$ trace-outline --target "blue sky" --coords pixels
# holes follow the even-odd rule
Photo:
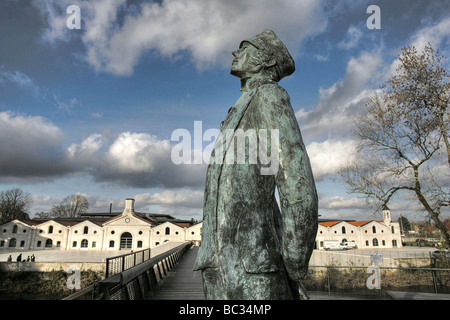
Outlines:
[[[280,82],[290,95],[313,167],[320,199],[320,215],[324,218],[374,219],[372,212],[363,199],[347,194],[345,185],[338,180],[336,172],[339,165],[352,160],[351,116],[362,112],[367,96],[395,72],[396,60],[402,46],[414,45],[420,50],[428,42],[449,57],[450,5],[449,1],[259,0],[173,0],[151,1],[101,0],[2,0],[0,7],[0,191],[18,187],[34,196],[30,214],[48,210],[68,195],[79,193],[87,195],[92,212],[107,211],[111,202],[115,211],[123,210],[124,198],[135,197],[137,211],[172,213],[175,217],[201,219],[206,165],[175,165],[170,161],[171,133],[182,127],[193,133],[194,121],[201,121],[203,130],[217,128],[240,95],[240,81],[229,74],[232,54],[241,41],[267,29],[273,29],[287,46],[296,62],[296,73]],[[415,220],[423,220],[419,205],[403,194],[389,204],[395,219],[401,213]],[[65,11],[71,4],[81,8],[81,29],[67,29],[66,22],[72,16]],[[381,29],[368,29],[366,22],[371,15],[365,12],[371,4],[380,7]]]

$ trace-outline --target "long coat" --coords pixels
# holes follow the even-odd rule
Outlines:
[[[296,119],[287,92],[276,83],[271,81],[265,81],[261,83],[254,83],[250,90],[244,91],[235,105],[231,108],[221,127],[221,131],[242,129],[244,132],[250,129],[259,132],[263,129],[279,129],[278,168],[277,173],[270,175],[262,175],[260,170],[266,166],[260,163],[247,163],[241,164],[237,163],[227,164],[226,157],[233,149],[227,148],[223,155],[224,159],[216,164],[210,164],[208,168],[205,188],[202,235],[202,242],[194,269],[204,271],[210,268],[216,272],[215,278],[217,283],[216,288],[207,288],[208,284],[203,276],[207,298],[232,299],[284,299],[290,297],[288,282],[299,281],[307,274],[309,259],[313,250],[317,230],[318,202],[314,180],[310,164]],[[281,211],[274,196],[277,186],[281,207]],[[215,290],[222,292],[210,293]],[[212,156],[216,156],[213,150]]]

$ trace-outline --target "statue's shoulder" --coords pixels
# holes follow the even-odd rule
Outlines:
[[[258,93],[262,99],[263,98],[270,100],[270,101],[282,99],[289,99],[289,95],[286,90],[275,82],[273,83],[269,83],[261,85],[258,89]]]

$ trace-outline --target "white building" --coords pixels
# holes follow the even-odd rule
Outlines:
[[[391,220],[391,215],[388,206],[382,207],[383,221],[377,221],[373,220],[365,221],[346,221],[342,220],[330,221],[323,221],[319,222],[318,230],[316,238],[316,249],[324,249],[323,245],[324,241],[331,240],[336,240],[341,242],[354,241],[359,249],[380,248],[401,248],[402,246],[401,232],[399,223]]]
[[[136,250],[151,248],[166,242],[201,241],[201,223],[194,224],[193,221],[179,220],[167,215],[135,213],[134,208],[134,199],[126,199],[125,208],[122,213],[107,213],[87,214],[80,218],[66,218],[21,220],[17,219],[0,226],[0,249],[22,249],[26,250],[47,249],[76,250],[117,250],[121,249]]]
[[[25,250],[48,249],[75,250],[139,250],[153,247],[168,242],[194,241],[200,244],[202,224],[186,220],[178,220],[169,215],[138,213],[134,212],[134,199],[126,199],[125,208],[122,213],[95,213],[85,214],[81,218],[63,219],[43,219],[21,220],[17,219],[0,226],[0,249],[21,249]],[[402,248],[402,243],[399,222],[391,221],[390,208],[384,207],[383,213],[384,221],[346,221],[342,220],[330,221],[320,221],[316,238],[316,249],[323,249],[323,242],[327,240],[354,241],[358,248]]]

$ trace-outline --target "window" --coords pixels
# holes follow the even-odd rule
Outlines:
[[[49,234],[53,233],[53,226],[49,226],[48,231]]]
[[[78,247],[77,246],[77,241],[73,241],[72,246],[74,248]]]
[[[342,234],[346,234],[346,229],[344,225],[342,228]]]
[[[120,240],[120,249],[131,249],[132,247],[132,235],[128,232],[126,232],[122,234]]]
[[[166,235],[170,235],[170,228],[168,227],[165,228],[165,233]]]
[[[5,243],[4,239],[3,241],[2,239],[0,242],[0,247],[4,247]]]
[[[41,247],[41,243],[43,243],[41,241],[37,241],[36,247]]]
[[[83,239],[81,242],[81,248],[88,248],[88,241],[87,239]]]
[[[83,234],[88,234],[88,226],[85,226],[83,230]]]
[[[376,233],[376,227],[374,226],[372,226],[372,232],[375,233]]]
[[[61,247],[61,241],[57,241],[56,246],[56,247],[60,248],[58,247]]]
[[[369,241],[367,239],[365,242],[366,246],[369,246]]]
[[[385,246],[386,245],[385,240],[382,240],[382,246]]]
[[[395,229],[394,226],[391,226],[391,232],[394,233],[395,233]]]
[[[137,244],[137,248],[142,248],[143,244],[143,242],[142,241],[138,241]]]
[[[110,240],[109,245],[110,248],[112,248],[116,245],[115,244],[114,240]]]
[[[372,242],[373,246],[378,246],[379,244],[378,245],[378,241],[375,237]]]
[[[92,241],[91,247],[94,248],[96,247],[96,241]]]
[[[9,241],[9,247],[16,247],[16,240],[17,239],[13,238]]]
[[[52,246],[52,239],[47,239],[45,243],[45,247],[47,248],[51,248]]]
[[[393,247],[397,247],[397,240],[392,240],[392,243]]]
[[[20,243],[20,247],[24,247],[25,246],[25,242],[23,239]]]
[[[17,233],[18,227],[19,226],[15,225],[14,224],[12,233]]]

